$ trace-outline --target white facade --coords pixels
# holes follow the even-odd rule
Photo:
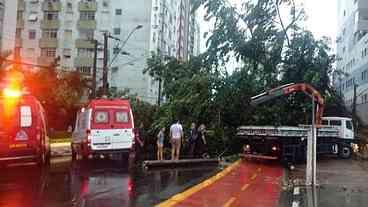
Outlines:
[[[121,40],[108,39],[108,48],[109,86],[118,90],[129,89],[130,93],[136,94],[143,100],[153,103],[157,103],[158,91],[158,84],[142,71],[146,68],[146,61],[152,52],[160,51],[163,55],[176,56],[178,45],[178,35],[181,31],[178,25],[179,21],[180,1],[172,0],[45,0],[18,0],[18,14],[16,38],[20,44],[16,46],[16,50],[20,52],[23,61],[45,65],[49,65],[55,57],[60,56],[60,70],[67,71],[77,70],[86,75],[91,76],[93,64],[94,50],[94,45],[91,40],[95,39],[103,44],[103,32],[107,31],[114,37]],[[99,49],[97,63],[97,84],[101,86],[103,57],[103,51]]]
[[[368,1],[364,0],[338,0],[338,25],[337,48],[337,69],[342,71],[346,74],[339,77],[335,77],[335,83],[336,87],[344,96],[345,102],[347,106],[351,106],[353,103],[354,89],[355,84],[357,87],[357,111],[363,121],[368,125],[368,32]]]
[[[16,13],[17,9],[17,1],[3,0],[1,0],[0,3],[0,50],[3,51],[12,51],[14,50],[15,40],[15,29],[14,25],[16,25],[16,15],[13,15]]]

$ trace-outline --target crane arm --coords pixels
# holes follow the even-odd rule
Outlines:
[[[292,93],[299,92],[303,92],[314,100],[317,104],[316,112],[315,117],[316,124],[319,125],[321,124],[324,108],[324,100],[320,93],[314,88],[310,85],[305,83],[290,83],[292,84],[287,84],[270,90],[258,95],[251,98],[251,105],[255,106],[281,96],[286,96]]]

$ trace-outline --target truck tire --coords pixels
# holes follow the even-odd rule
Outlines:
[[[339,147],[338,152],[339,150],[339,157],[343,159],[347,159],[351,158],[352,154],[352,149],[349,145],[345,144],[340,144]]]

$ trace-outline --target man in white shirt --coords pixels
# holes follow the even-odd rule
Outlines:
[[[170,135],[172,147],[172,157],[171,155],[172,160],[178,160],[180,155],[181,140],[183,137],[183,130],[182,126],[178,120],[177,122],[171,125],[170,130]]]

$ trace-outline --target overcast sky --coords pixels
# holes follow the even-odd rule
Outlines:
[[[307,17],[306,24],[306,29],[311,30],[318,39],[323,36],[327,36],[331,38],[333,43],[335,42],[337,27],[337,0],[296,0],[297,2],[302,3],[305,9]],[[201,33],[207,32],[211,29],[209,24],[204,22],[203,19],[204,11],[200,10],[198,14],[199,18],[202,22],[201,25]],[[234,4],[239,4],[240,2],[244,2],[244,0],[228,0]],[[206,50],[205,49],[205,39],[201,43],[202,51]]]

